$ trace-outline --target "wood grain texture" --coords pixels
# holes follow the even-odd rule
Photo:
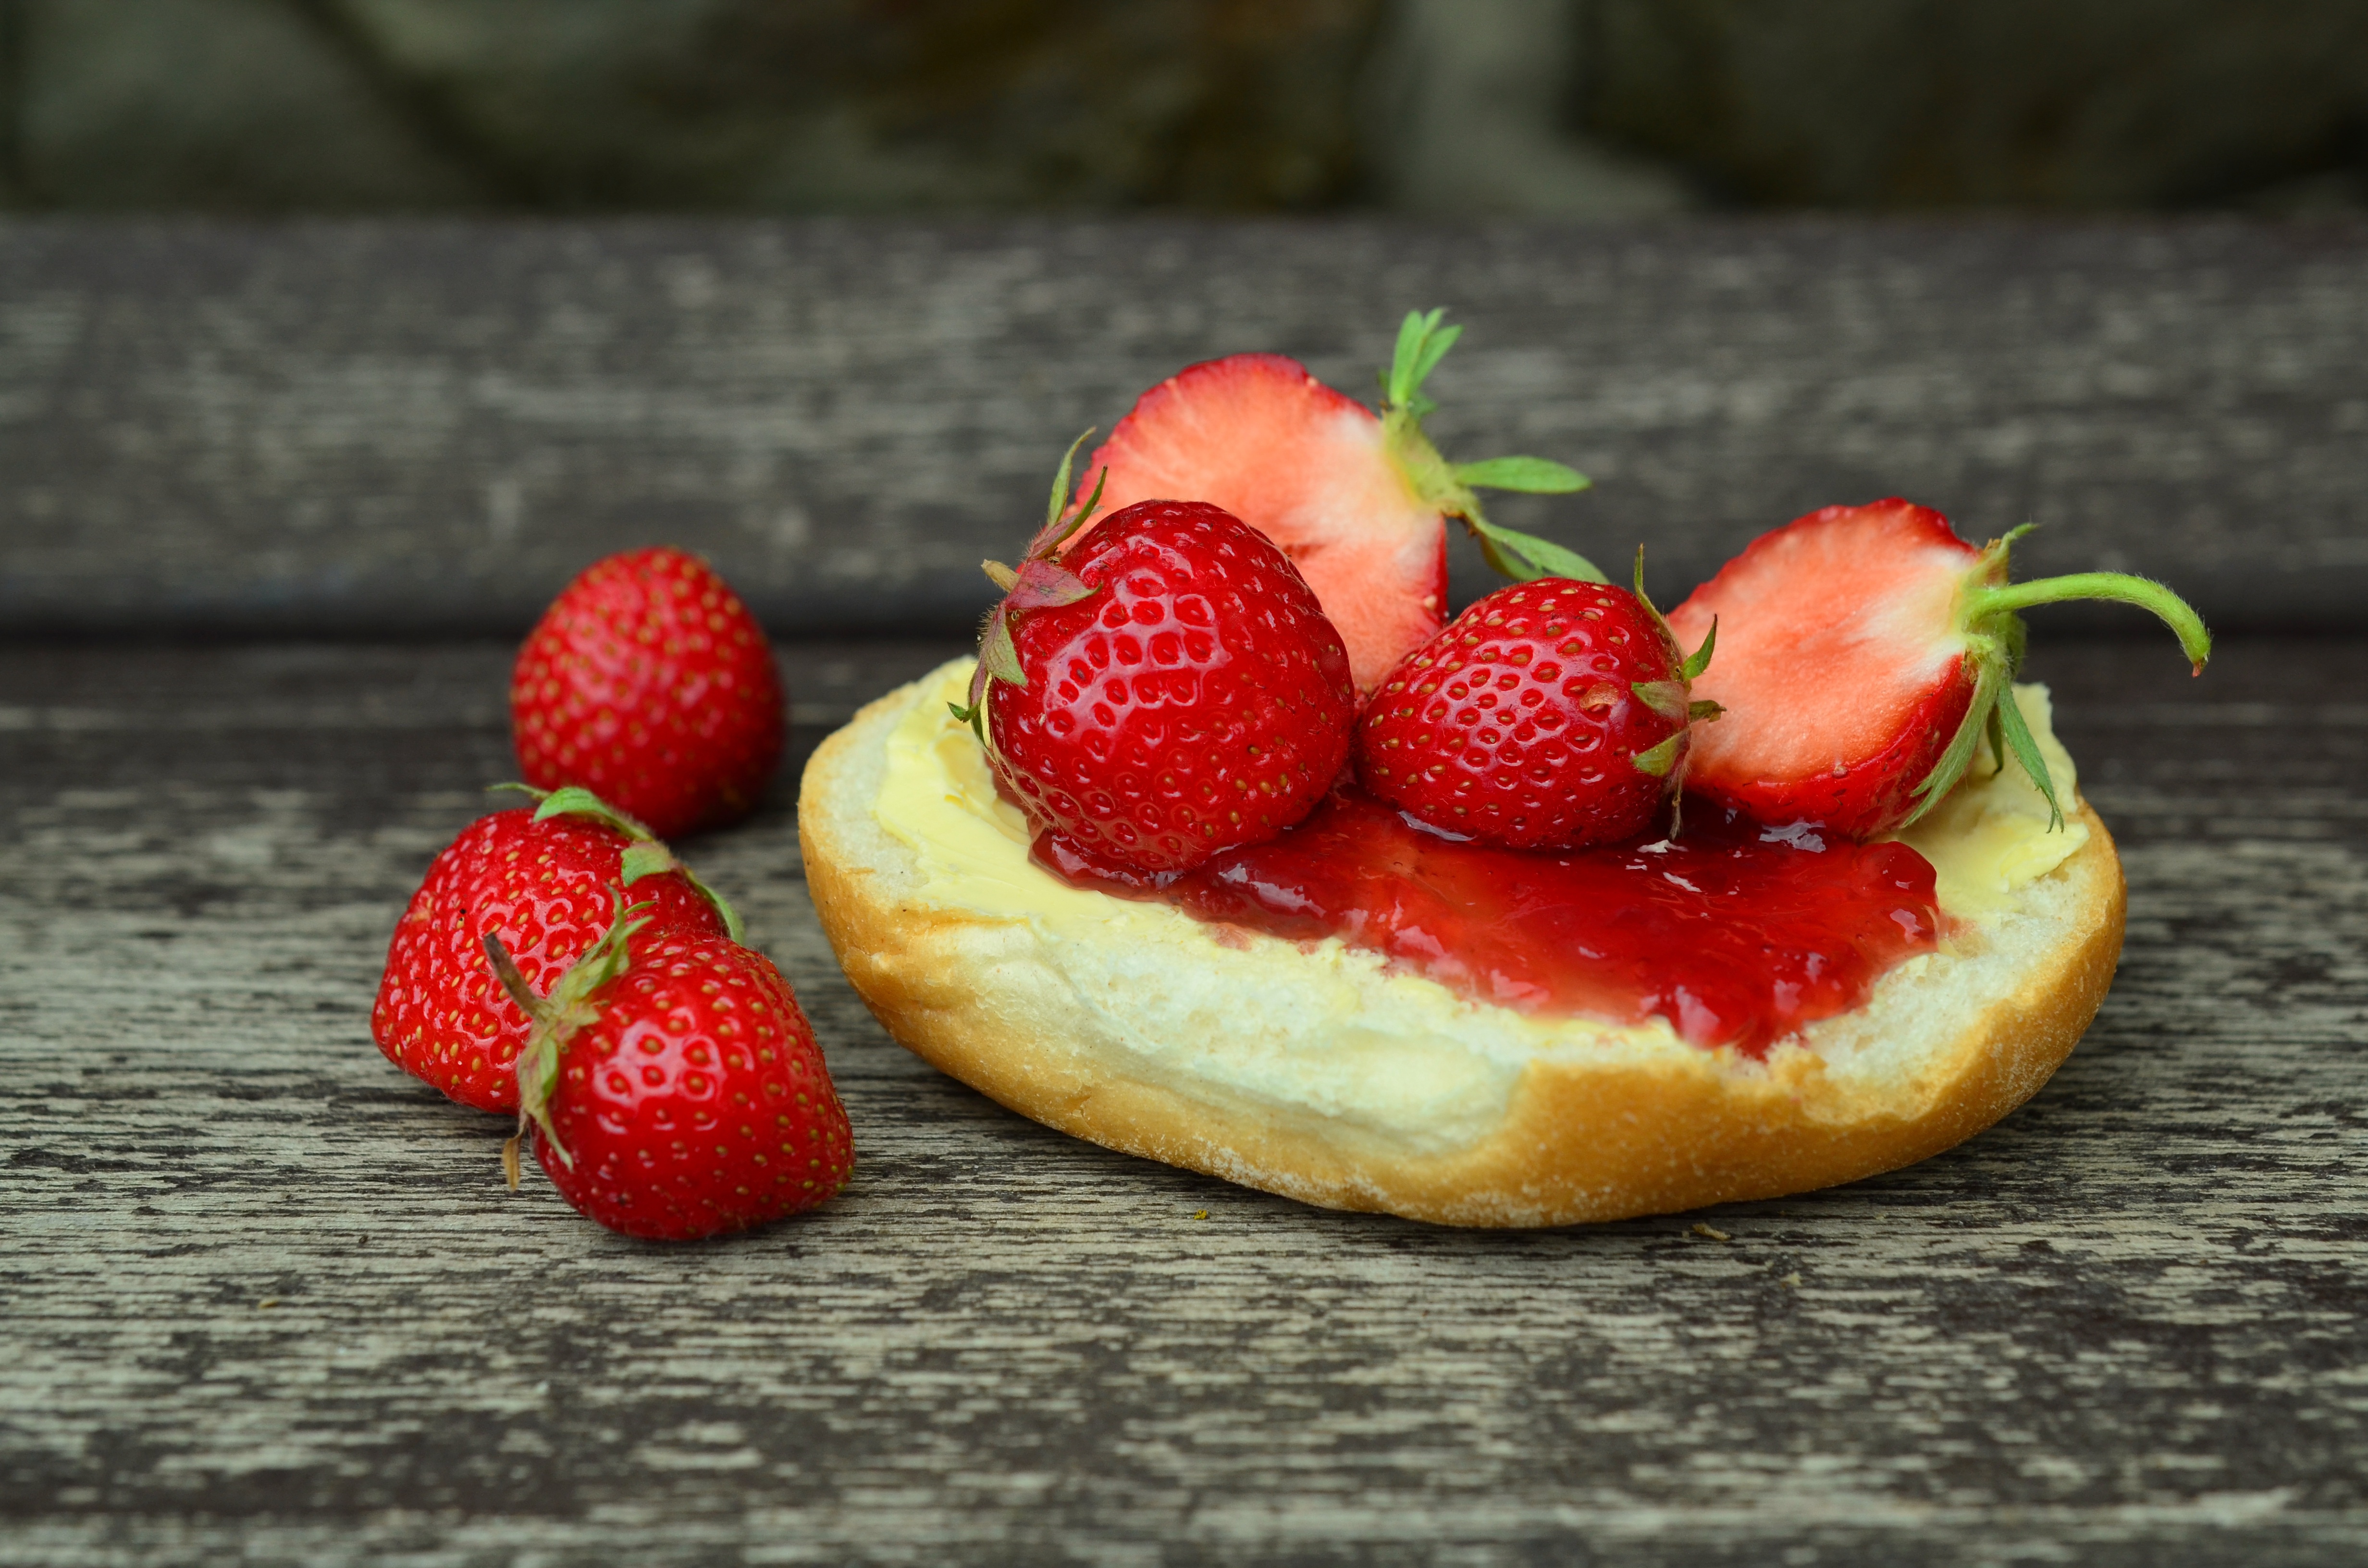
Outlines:
[[[1822,1195],[1565,1233],[1480,1235],[1310,1210],[1063,1139],[934,1074],[883,1038],[837,976],[801,885],[788,783],[749,825],[686,846],[801,989],[856,1121],[857,1179],[831,1209],[732,1243],[671,1250],[623,1242],[573,1216],[540,1179],[509,1196],[495,1166],[502,1127],[399,1075],[370,1043],[367,1017],[387,935],[417,876],[510,767],[499,699],[507,651],[489,646],[0,649],[0,814],[12,851],[0,916],[0,1564],[885,1562],[2350,1564],[2368,1552],[2368,1267],[2363,1267],[2368,897],[2368,642],[2231,642],[2202,683],[2166,647],[2053,641],[2037,656],[2091,795],[2120,836],[2132,883],[2130,946],[2091,1036],[2047,1090],[1990,1133],[1925,1165]],[[946,651],[920,644],[791,648],[785,656],[802,722],[785,782],[831,720]]]
[[[1589,496],[1504,503],[1499,517],[1618,562],[1649,540],[1656,592],[1680,593],[1760,529],[1816,506],[1903,493],[1949,512],[1976,540],[2026,520],[2045,525],[2021,552],[2032,574],[2109,566],[2163,574],[2226,628],[2360,628],[2368,593],[2368,226],[1736,223],[1624,228],[1144,222],[401,224],[256,228],[79,223],[0,225],[0,626],[18,635],[109,631],[515,635],[568,574],[606,551],[667,538],[709,552],[776,627],[802,635],[969,626],[990,597],[975,564],[1024,539],[1062,448],[1188,361],[1249,347],[1283,350],[1362,397],[1406,308],[1444,304],[1470,331],[1437,377],[1435,432],[1452,457],[1528,450],[1577,464],[1600,482]]]

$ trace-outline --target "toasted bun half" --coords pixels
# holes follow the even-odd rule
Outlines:
[[[1763,1062],[1687,1045],[1669,1031],[1525,1017],[1388,971],[1373,955],[1210,926],[1166,905],[1112,901],[1106,930],[1092,915],[1054,922],[949,893],[920,847],[885,828],[876,809],[888,776],[890,737],[942,684],[933,676],[875,701],[816,751],[803,776],[798,819],[806,875],[822,925],[853,985],[891,1035],[940,1069],[1021,1114],[1094,1142],[1319,1205],[1468,1226],[1538,1226],[1622,1218],[1802,1192],[1896,1168],[1932,1155],[1987,1128],[2037,1091],[2069,1053],[2105,996],[2123,940],[2125,885],[2110,836],[2085,803],[2086,844],[1946,946],[1887,973],[1865,1006],[1782,1041]]]

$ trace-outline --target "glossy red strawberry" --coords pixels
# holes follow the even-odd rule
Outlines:
[[[510,687],[514,740],[526,781],[547,790],[572,784],[588,788],[667,839],[735,820],[756,807],[779,764],[785,735],[785,698],[768,642],[754,616],[704,561],[679,550],[655,547],[607,557],[581,573],[551,605],[518,653]]]
[[[1380,415],[1316,381],[1299,362],[1273,353],[1241,354],[1192,366],[1144,393],[1087,465],[1106,480],[1106,504],[1116,510],[1153,499],[1200,500],[1218,506],[1258,529],[1291,556],[1344,641],[1360,691],[1370,690],[1403,655],[1435,634],[1446,617],[1445,517],[1460,517],[1480,539],[1492,562],[1517,577],[1546,571],[1593,577],[1594,569],[1559,547],[1486,523],[1474,487],[1561,494],[1585,487],[1587,479],[1563,465],[1523,457],[1452,466],[1442,460],[1422,429],[1421,417],[1435,407],[1420,388],[1460,334],[1433,312],[1410,312],[1402,327]],[[1508,556],[1535,562],[1536,570],[1513,570]]]
[[[497,934],[529,982],[546,989],[599,941],[617,915],[616,891],[630,886],[632,900],[651,904],[639,942],[644,946],[677,934],[702,937],[737,935],[736,918],[643,828],[578,789],[552,794],[538,806],[495,812],[475,822],[437,858],[395,929],[372,1017],[372,1036],[391,1061],[461,1103],[493,1112],[517,1112],[515,1064],[531,1028],[528,1016],[505,994],[484,955],[484,937]]]
[[[628,917],[546,996],[535,997],[513,971],[506,979],[539,1016],[535,1040],[518,1063],[522,1136],[531,1129],[540,1163],[559,1191],[581,1212],[614,1231],[649,1240],[683,1241],[746,1229],[823,1204],[845,1187],[854,1162],[850,1128],[811,1028],[786,982],[765,957],[715,935],[672,940],[655,952],[632,937],[637,917]],[[518,1140],[504,1154],[516,1185]]]
[[[1691,703],[1688,685],[1712,657],[1711,638],[1688,660],[1641,589],[1636,590],[1551,576],[1500,588],[1482,598],[1394,670],[1369,704],[1356,734],[1359,775],[1367,789],[1435,830],[1515,848],[1566,848],[1632,838],[1654,826],[1683,770],[1692,720],[1714,716],[1713,705]]]
[[[2010,692],[2025,639],[2018,609],[2073,598],[2121,599],[2152,610],[2174,628],[2198,674],[2210,652],[2209,635],[2192,610],[2162,585],[2118,574],[2085,574],[2009,585],[2009,549],[2021,528],[1979,550],[1960,539],[1941,514],[1895,498],[1865,506],[1827,507],[1761,536],[1669,616],[1679,637],[1701,636],[1714,619],[1720,628],[1717,667],[1700,682],[1701,694],[1724,705],[1727,715],[1699,738],[1687,785],[1769,824],[1815,823],[1862,839],[1902,826],[1939,801],[1962,777],[1986,729],[1997,756],[2013,754],[2061,814],[2051,779]]]
[[[1058,564],[1052,559],[1064,531],[1065,460],[1044,528],[1018,573],[997,569],[1010,593],[989,617],[966,720],[981,726],[998,778],[1049,840],[1041,852],[1156,876],[1188,869],[1221,849],[1271,837],[1306,814],[1325,795],[1346,759],[1356,705],[1347,655],[1338,636],[1291,562],[1258,531],[1205,502],[1143,502],[1108,517]]]

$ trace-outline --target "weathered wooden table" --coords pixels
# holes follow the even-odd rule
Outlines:
[[[880,229],[0,231],[0,1562],[1395,1562],[2346,1563],[2368,1558],[2368,806],[2356,780],[2368,762],[2368,235],[2358,232],[1755,229],[1440,236],[1380,229]],[[884,1039],[837,976],[803,893],[792,823],[794,765],[860,701],[958,648],[971,561],[1022,532],[1046,455],[1158,370],[1255,338],[1345,364],[1376,352],[1375,303],[1471,301],[1465,444],[1543,448],[1600,472],[1600,506],[1668,548],[1671,585],[1796,506],[1899,487],[1988,521],[2070,517],[2044,566],[2107,555],[2162,572],[2236,630],[2200,684],[2164,639],[2040,621],[2034,666],[2129,867],[2132,934],[2113,994],[2070,1065],[2005,1124],[1926,1165],[1825,1194],[1586,1230],[1482,1235],[1315,1210],[1064,1140],[936,1075]],[[753,823],[687,846],[801,989],[857,1125],[858,1178],[831,1209],[732,1243],[672,1250],[623,1242],[497,1176],[499,1126],[395,1074],[369,1041],[368,1011],[388,930],[426,862],[509,772],[503,684],[516,618],[599,548],[666,533],[709,547],[775,616],[796,711],[792,767]]]

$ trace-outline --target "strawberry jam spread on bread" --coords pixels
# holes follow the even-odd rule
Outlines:
[[[1301,825],[1271,842],[1220,855],[1152,894],[1199,918],[1303,943],[1337,937],[1472,999],[1523,1011],[1582,1015],[1628,1026],[1663,1018],[1689,1043],[1757,1057],[1808,1023],[1855,1008],[1894,963],[1934,948],[1940,929],[1932,865],[1902,843],[1866,845],[1765,826],[1702,802],[1689,812],[1682,837],[1561,852],[1525,852],[1443,837],[1348,785]],[[1081,874],[1040,857],[1038,861],[1076,885],[1143,897],[1133,886]]]

